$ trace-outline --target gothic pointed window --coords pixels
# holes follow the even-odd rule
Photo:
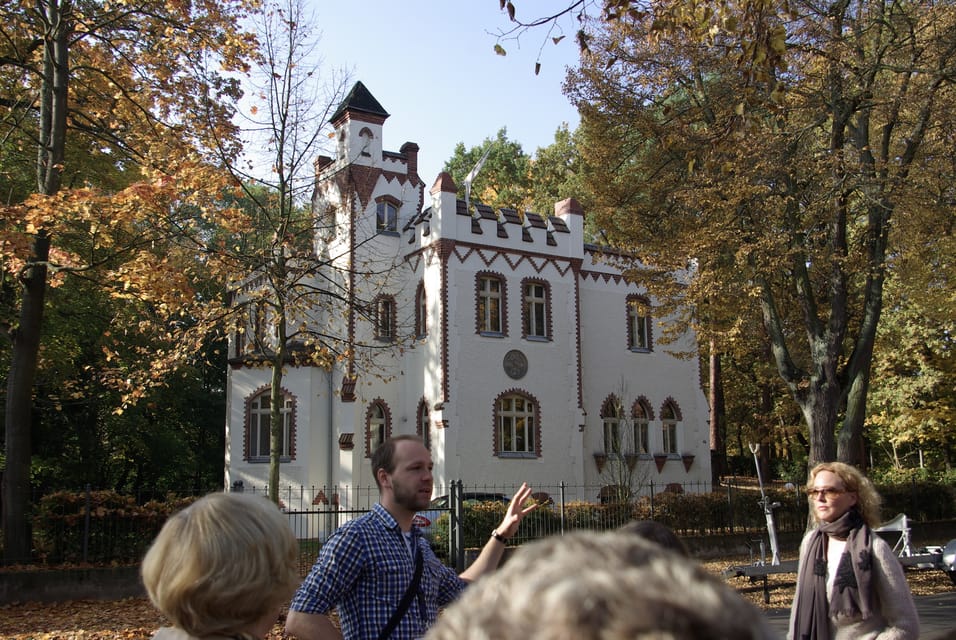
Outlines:
[[[369,406],[366,415],[366,457],[370,457],[373,452],[391,435],[391,413],[386,403],[380,399],[375,399]]]
[[[677,454],[679,445],[678,440],[678,423],[680,419],[680,413],[673,401],[668,401],[662,408],[661,412],[662,430],[662,452],[669,454]]]
[[[632,406],[633,436],[633,440],[635,444],[635,453],[642,454],[650,454],[649,441],[649,427],[650,411],[645,401],[639,400]]]

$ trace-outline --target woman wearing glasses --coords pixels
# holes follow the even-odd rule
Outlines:
[[[918,615],[901,566],[889,545],[871,531],[880,521],[880,497],[870,481],[855,467],[837,462],[820,463],[811,471],[807,487],[812,518],[816,526],[807,533],[801,545],[796,591],[790,617],[788,640],[836,640],[849,639],[916,640],[919,635]]]

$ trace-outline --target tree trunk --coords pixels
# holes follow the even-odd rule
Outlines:
[[[837,444],[837,459],[843,462],[854,465],[862,469],[865,465],[865,450],[863,436],[863,429],[865,418],[866,400],[869,383],[869,365],[865,371],[859,371],[855,377],[851,380],[847,397],[845,419],[839,434]]]
[[[4,560],[6,564],[26,563],[30,560],[31,544],[29,521],[31,451],[31,428],[33,401],[33,388],[37,367],[47,276],[47,262],[50,244],[48,237],[41,232],[34,238],[32,265],[27,268],[22,278],[22,296],[19,323],[14,335],[10,370],[8,376],[7,396],[5,410],[5,435],[6,469],[4,473],[3,499]]]
[[[726,416],[725,411],[723,384],[720,356],[716,353],[714,341],[710,343],[709,368],[710,440],[710,448],[712,472],[712,487],[716,488],[720,482],[720,478],[726,473],[726,448],[723,436],[725,429]]]
[[[822,382],[813,379],[805,400],[797,399],[809,429],[810,441],[810,451],[808,461],[808,466],[811,470],[817,463],[836,460],[835,428],[836,428],[840,389],[836,381]]]
[[[6,470],[4,474],[3,501],[4,559],[8,563],[29,561],[32,544],[29,525],[32,409],[47,282],[50,236],[42,229],[35,234],[31,260],[21,276],[22,295],[19,322],[13,341],[5,411]],[[39,192],[45,195],[55,195],[60,189],[65,149],[69,78],[69,35],[72,31],[71,4],[48,0],[36,3],[42,12],[44,40],[43,47],[44,80],[40,91],[37,166],[37,185]]]
[[[269,499],[279,505],[280,459],[282,448],[283,418],[282,412],[284,401],[282,390],[282,361],[278,359],[284,355],[284,349],[278,348],[277,358],[272,365],[272,369],[270,397],[270,446],[269,469]]]

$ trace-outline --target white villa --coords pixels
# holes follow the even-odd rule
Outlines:
[[[432,452],[436,488],[460,478],[466,486],[513,487],[526,480],[533,487],[578,486],[594,489],[581,499],[598,500],[598,487],[615,484],[609,470],[626,462],[659,491],[672,482],[708,490],[711,477],[708,414],[697,358],[678,358],[655,345],[660,320],[640,284],[629,283],[582,239],[585,212],[573,198],[555,204],[553,215],[501,210],[459,200],[450,174],[440,173],[428,189],[417,172],[419,146],[407,141],[397,152],[383,150],[384,124],[389,115],[361,82],[357,83],[332,117],[338,143],[337,158],[321,157],[316,162],[313,214],[334,222],[334,230],[315,239],[316,254],[335,263],[338,283],[351,299],[372,302],[361,315],[348,303],[322,320],[365,347],[329,369],[288,365],[282,383],[286,434],[282,455],[280,496],[289,487],[375,487],[368,455],[384,437],[406,433],[421,434]],[[263,487],[268,482],[268,407],[270,370],[239,357],[239,340],[231,345],[226,432],[226,486]],[[667,349],[696,351],[693,334]]]

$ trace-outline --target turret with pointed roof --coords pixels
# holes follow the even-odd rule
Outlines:
[[[390,115],[370,92],[361,81],[357,81],[346,97],[332,115],[330,121],[334,124],[348,112],[370,116],[380,123],[387,119]]]

